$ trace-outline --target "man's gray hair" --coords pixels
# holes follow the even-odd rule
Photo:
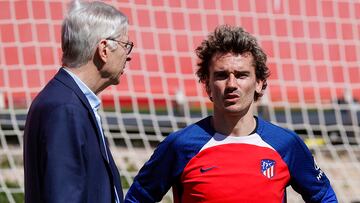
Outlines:
[[[63,66],[72,67],[78,67],[90,61],[96,50],[96,47],[100,40],[110,38],[115,39],[123,35],[127,35],[128,21],[127,17],[114,7],[104,3],[96,1],[94,2],[84,2],[76,0],[70,4],[69,11],[62,24],[62,52],[63,50],[62,62]]]

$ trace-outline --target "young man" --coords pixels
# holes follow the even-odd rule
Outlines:
[[[301,194],[305,202],[337,202],[336,197],[328,179],[320,168],[316,165],[310,152],[304,143],[295,133],[272,124],[260,118],[253,115],[254,102],[261,97],[267,85],[266,81],[269,75],[269,71],[266,65],[266,56],[257,43],[255,38],[239,27],[220,26],[196,50],[200,60],[197,74],[200,80],[204,84],[208,95],[213,104],[213,115],[206,118],[181,130],[171,134],[159,145],[150,159],[143,167],[135,179],[125,198],[125,202],[139,202],[143,203],[160,201],[169,189],[173,187],[174,201],[188,203],[197,202],[219,202],[223,203],[246,202],[286,202],[286,187],[290,185]]]
[[[31,203],[40,202],[58,203],[89,202],[98,203],[123,202],[123,194],[118,171],[104,137],[99,116],[97,111],[101,102],[97,95],[108,86],[118,84],[126,64],[130,60],[128,56],[134,44],[128,40],[128,22],[127,17],[113,7],[101,2],[82,2],[74,1],[62,25],[62,49],[63,53],[62,60],[63,66],[38,95],[34,100],[29,110],[25,128],[24,141],[25,202]]]

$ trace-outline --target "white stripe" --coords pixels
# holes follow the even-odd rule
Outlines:
[[[115,185],[114,188],[116,197],[115,201],[116,203],[120,203],[119,199]]]
[[[237,136],[239,137],[233,136],[227,136],[217,133],[215,133],[213,137],[204,145],[200,151],[204,150],[208,148],[220,145],[227,144],[239,143],[240,144],[249,144],[267,148],[271,149],[275,151],[273,147],[268,144],[263,140],[261,138],[257,133],[251,135],[245,136]]]

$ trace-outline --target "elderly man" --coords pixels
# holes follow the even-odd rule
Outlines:
[[[84,2],[74,1],[62,25],[62,66],[58,72],[37,96],[30,107],[26,123],[24,139],[25,201],[31,203],[47,202],[52,203],[72,203],[79,202],[98,203],[123,202],[123,196],[119,173],[113,159],[104,137],[100,119],[97,111],[101,102],[97,95],[108,86],[118,84],[126,64],[130,60],[128,56],[134,44],[128,40],[128,21],[126,16],[110,5],[100,2]]]

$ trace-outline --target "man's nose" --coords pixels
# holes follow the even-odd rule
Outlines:
[[[226,85],[228,87],[236,87],[236,78],[234,74],[232,73],[230,73],[227,80]]]

